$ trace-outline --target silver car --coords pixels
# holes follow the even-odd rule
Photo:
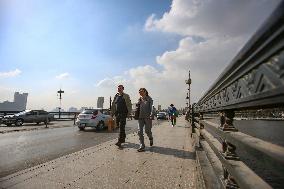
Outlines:
[[[43,122],[46,124],[54,120],[54,116],[43,110],[26,110],[24,111],[23,111],[13,115],[7,115],[2,118],[2,123],[7,125],[8,126],[12,126],[10,125],[14,124],[17,126],[22,126],[24,122],[25,123],[35,123],[40,124],[38,123]]]
[[[97,129],[95,130],[101,130],[107,127],[108,124],[111,119],[112,121],[112,117],[109,115],[109,111],[108,110],[96,109],[87,109],[85,110],[79,114],[76,120],[76,124],[80,130],[84,130],[86,126],[87,127],[92,127]]]

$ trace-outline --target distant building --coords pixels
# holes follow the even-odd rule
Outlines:
[[[71,112],[78,112],[79,110],[75,107],[70,107],[68,111]]]
[[[86,109],[95,109],[92,107],[81,107],[80,110],[80,112],[84,111]]]
[[[28,93],[26,93],[20,94],[19,92],[15,92],[14,95],[14,100],[13,102],[5,101],[2,103],[0,103],[0,111],[21,111],[26,109]]]
[[[97,108],[103,108],[104,101],[104,97],[98,97],[97,102]]]
[[[60,112],[65,112],[65,110],[63,108],[57,107],[51,111],[54,112],[59,112],[59,108],[60,110]]]
[[[158,111],[161,111],[161,105],[158,105]]]

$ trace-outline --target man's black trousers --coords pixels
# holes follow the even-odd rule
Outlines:
[[[125,142],[126,135],[125,130],[126,120],[127,114],[124,113],[120,114],[118,113],[116,116],[116,123],[120,130],[118,141],[118,142],[122,143]]]

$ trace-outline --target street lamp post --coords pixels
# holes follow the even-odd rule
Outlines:
[[[60,106],[58,109],[59,109],[59,120],[61,116],[61,103],[62,97],[62,93],[64,93],[64,91],[60,89],[60,90],[56,92],[59,94]]]
[[[186,98],[187,101],[188,99],[188,103],[186,103],[187,105],[188,110],[190,110],[191,105],[190,104],[190,88],[191,82],[190,73],[190,69],[189,71],[189,76],[187,80],[185,82],[188,86],[188,92]]]

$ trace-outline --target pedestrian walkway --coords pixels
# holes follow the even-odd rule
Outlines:
[[[190,128],[186,127],[183,119],[179,119],[176,127],[171,127],[166,120],[153,127],[154,147],[149,147],[149,142],[145,136],[146,146],[146,152],[137,152],[138,144],[138,137],[136,133],[127,135],[126,142],[123,149],[118,149],[114,144],[116,140],[109,141],[96,146],[79,151],[40,165],[24,170],[0,179],[0,188],[18,189],[61,188],[119,188],[123,189],[162,188],[195,188],[196,166],[194,149],[191,144],[190,132]]]

